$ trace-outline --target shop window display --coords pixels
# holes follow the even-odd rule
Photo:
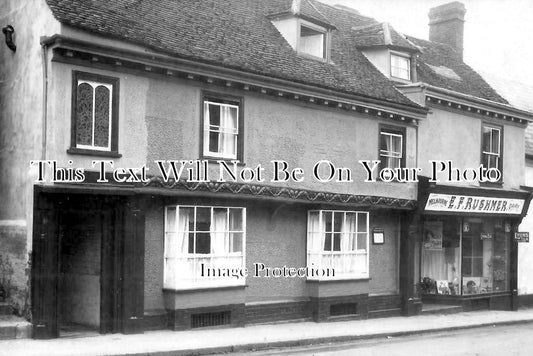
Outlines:
[[[462,219],[450,217],[424,221],[424,227],[421,254],[421,275],[422,279],[419,285],[422,293],[429,294],[454,295],[468,295],[497,292],[509,290],[509,247],[511,232],[511,223],[498,219],[470,218]]]

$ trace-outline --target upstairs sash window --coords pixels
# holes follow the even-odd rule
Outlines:
[[[501,127],[492,126],[484,125],[482,131],[483,129],[482,146],[482,163],[484,167],[488,169],[495,168],[501,171],[502,165],[501,145],[502,143],[501,137],[502,135],[502,131]]]

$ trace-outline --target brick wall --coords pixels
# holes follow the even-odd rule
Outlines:
[[[309,301],[296,301],[292,302],[272,303],[266,303],[246,305],[246,323],[249,324],[265,323],[269,322],[293,320],[304,319],[310,319]]]

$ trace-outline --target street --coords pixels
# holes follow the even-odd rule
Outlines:
[[[237,353],[232,355],[248,355],[259,356],[294,355],[347,356],[355,355],[362,356],[374,356],[385,355],[389,356],[400,355],[456,356],[462,355],[491,356],[514,355],[528,356],[533,354],[533,324],[519,324],[517,325],[479,328],[441,333],[435,333],[422,335],[392,338],[356,341],[336,344],[314,345],[303,347],[241,353]]]

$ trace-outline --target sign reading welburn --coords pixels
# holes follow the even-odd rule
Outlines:
[[[454,195],[430,193],[424,210],[429,211],[454,212],[486,213],[489,214],[521,214],[524,204],[524,200],[520,199],[496,198],[491,197],[475,196]]]

